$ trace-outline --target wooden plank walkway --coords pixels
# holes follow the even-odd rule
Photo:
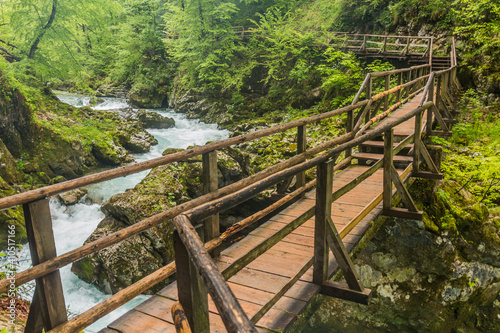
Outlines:
[[[308,220],[228,280],[229,285],[250,319],[268,302],[289,283],[290,279],[298,274],[313,256],[314,230],[314,217]],[[383,170],[380,169],[355,188],[338,199],[332,205],[332,217],[339,234],[354,220],[360,222],[342,239],[347,250],[351,251],[370,226],[370,222],[374,220],[381,212]],[[101,333],[175,332],[170,311],[171,307],[177,300],[177,284],[174,282],[146,301],[110,324]],[[216,261],[218,268],[223,270],[263,241],[281,230],[315,205],[315,189],[254,230],[246,237],[224,250]],[[256,324],[260,331],[283,331],[293,323],[306,307],[311,299],[319,291],[319,286],[312,283],[312,266],[298,280],[284,295]],[[337,190],[368,169],[367,166],[353,165],[333,177],[333,191]],[[226,332],[213,301],[209,300],[211,332]],[[382,123],[406,113],[418,106],[421,95],[417,95],[414,99],[385,119]],[[405,137],[413,133],[414,120],[412,119],[394,128],[395,137]],[[330,251],[329,275],[333,275],[337,267],[334,257]],[[405,177],[411,170],[411,164],[405,171],[399,170]]]

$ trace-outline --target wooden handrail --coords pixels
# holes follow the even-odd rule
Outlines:
[[[232,332],[239,333],[243,332],[256,333],[257,330],[252,322],[248,318],[225,280],[215,265],[190,221],[185,215],[181,215],[174,218],[174,223],[181,239],[207,287],[212,299],[215,304],[225,326],[228,332]]]

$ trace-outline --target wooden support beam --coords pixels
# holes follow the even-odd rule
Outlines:
[[[315,218],[314,247],[313,280],[314,284],[321,285],[328,279],[328,261],[329,253],[327,241],[327,221],[328,217],[331,217],[332,195],[333,169],[334,161],[331,160],[326,162],[320,163],[317,167],[317,186],[316,195]]]
[[[400,72],[399,74],[398,72],[397,85],[398,86],[402,85],[403,77],[403,72]],[[396,93],[396,100],[398,103],[401,99],[402,95],[402,91],[400,90],[399,89]]]
[[[194,333],[210,333],[208,305],[208,292],[206,287],[201,278],[200,274],[179,234],[178,230],[174,230],[174,237],[175,261],[177,272],[177,285],[179,301],[184,310],[190,326]]]
[[[386,75],[388,76],[385,76],[385,91],[389,90],[390,88],[390,75]],[[384,96],[384,110],[387,110],[389,107],[389,95],[385,95],[387,96]]]
[[[413,160],[413,168],[414,172],[418,172],[420,167],[420,157],[421,151],[420,153],[421,148],[423,145],[421,138],[422,118],[422,113],[418,113],[415,117],[414,137]]]
[[[442,173],[437,173],[426,171],[420,171],[412,174],[412,177],[427,179],[431,179],[440,180],[444,178]]]
[[[328,244],[331,249],[344,276],[350,289],[361,292],[365,289],[364,288],[358,275],[353,264],[348,252],[345,247],[330,216],[326,218],[327,226],[327,238]]]
[[[419,212],[418,208],[416,206],[415,202],[414,202],[405,186],[400,177],[397,170],[395,169],[393,165],[392,164],[391,170],[392,168],[391,177],[392,181],[394,184],[403,202],[410,212]]]
[[[30,309],[32,313],[29,317],[26,325],[25,332],[35,333],[42,332],[43,328],[48,331],[67,321],[67,315],[59,269],[54,271],[35,280],[36,284],[35,297]],[[23,205],[26,229],[33,266],[51,259],[57,257],[49,204],[49,199],[43,199]],[[43,323],[43,327],[39,324]]]
[[[392,207],[392,182],[391,177],[393,162],[393,144],[394,140],[393,135],[393,129],[387,130],[384,135],[384,146],[383,169],[383,210],[390,210]]]
[[[443,131],[436,131],[432,130],[428,132],[428,135],[433,136],[443,137],[446,138],[451,137],[453,133],[451,131],[447,132]]]
[[[327,282],[322,285],[320,290],[320,294],[331,297],[333,297],[366,305],[368,305],[370,301],[371,297],[371,289],[365,289],[362,291],[358,291],[350,289],[348,285],[342,283],[331,281],[332,282]]]
[[[297,153],[298,155],[306,151],[307,149],[307,138],[306,125],[301,126],[297,127]],[[305,171],[301,172],[296,175],[296,188],[298,188],[302,187],[306,184],[306,180]],[[352,116],[353,110],[348,113],[348,119],[350,114],[352,118]]]
[[[216,151],[212,151],[202,155],[202,178],[204,194],[207,194],[215,192],[218,190],[218,168],[217,164],[218,160]],[[207,242],[213,239],[218,237],[220,234],[220,223],[219,214],[214,214],[203,221],[204,227],[204,242]],[[221,251],[215,250],[210,254],[214,257],[217,257]]]
[[[438,174],[441,172],[435,164],[428,151],[424,145],[422,145],[420,151],[420,152],[424,158],[425,161],[431,172]]]
[[[366,88],[366,98],[367,100],[371,100],[372,96],[373,88],[372,90],[373,80],[372,76],[370,76],[367,83]],[[365,123],[368,122],[371,117],[370,116],[370,112],[367,112],[365,115]]]
[[[449,132],[449,129],[440,112],[436,106],[435,105],[431,107],[427,112],[433,112],[436,119],[441,127],[444,131]]]
[[[383,210],[382,214],[386,216],[396,217],[405,219],[420,220],[420,222],[423,218],[423,213],[419,211],[420,212],[412,212],[407,209],[394,207],[388,210]]]

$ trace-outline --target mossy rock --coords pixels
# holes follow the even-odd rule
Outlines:
[[[6,249],[8,245],[13,245],[8,243],[8,239],[9,231],[10,230],[9,226],[15,226],[15,232],[14,236],[15,244],[18,245],[23,244],[27,242],[27,238],[26,229],[24,223],[24,216],[22,206],[18,206],[5,210],[0,210],[0,250]],[[0,198],[1,198],[16,194],[16,193],[0,176]]]
[[[435,225],[444,230],[463,231],[467,231],[473,228],[480,227],[483,222],[488,218],[489,214],[488,208],[484,204],[475,201],[474,196],[456,182],[450,180],[438,182],[434,189],[429,211],[429,217]]]
[[[167,93],[168,95],[168,87],[160,85],[158,86],[148,86],[142,83],[134,84],[127,95],[127,97],[133,105],[143,108],[155,108],[166,107],[168,104]]]
[[[23,178],[23,173],[19,169],[23,169],[23,164],[21,161],[17,166],[13,157],[1,139],[0,140],[0,176],[7,182],[11,184],[17,183],[21,183]]]
[[[174,119],[167,117],[161,115],[157,113],[152,111],[147,111],[142,109],[138,111],[137,116],[138,119],[142,124],[145,128],[166,129],[174,127],[175,123]]]

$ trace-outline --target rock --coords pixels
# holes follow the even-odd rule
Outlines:
[[[157,113],[152,111],[147,111],[142,109],[137,112],[137,119],[142,123],[145,128],[166,129],[170,128],[175,126],[175,121],[171,118],[163,116]]]
[[[11,87],[7,79],[0,70],[0,90],[2,93],[0,96],[0,138],[13,156],[20,159],[22,152],[29,150],[34,138],[34,127],[32,123],[32,117],[33,113],[25,98],[17,88]]]
[[[49,166],[53,173],[58,176],[62,176],[67,179],[71,179],[79,177],[78,176],[68,165],[56,162],[51,162],[50,161]]]
[[[129,151],[136,153],[140,153],[149,152],[151,145],[157,144],[157,141],[152,135],[145,131],[135,131],[135,133],[132,131],[125,132],[120,132],[116,135],[120,144]]]
[[[155,252],[152,242],[143,234],[137,234],[117,244],[112,245],[73,264],[71,270],[84,281],[94,285],[103,292],[108,294],[115,293],[132,284],[162,267],[164,262],[162,256]],[[98,226],[91,236],[84,242],[87,243],[115,232],[125,227],[126,225],[112,217],[106,217]],[[151,292],[157,291],[163,287],[166,283],[166,281],[155,286]]]
[[[8,245],[8,233],[11,228],[15,228],[14,241],[15,239],[16,244],[23,244],[27,242],[27,237],[26,230],[24,224],[24,218],[22,206],[17,206],[10,209],[4,210],[0,210],[0,251],[6,249]],[[0,177],[0,198],[1,198],[16,194],[16,191]]]
[[[101,85],[95,92],[97,97],[113,97],[126,98],[127,96],[128,89],[124,86],[118,86],[118,87],[110,85]]]
[[[92,107],[96,106],[97,105],[105,102],[105,100],[103,98],[99,97],[91,97],[89,101],[89,105]]]
[[[62,204],[66,206],[74,205],[75,204],[79,202],[88,192],[88,190],[84,188],[80,189],[78,189],[70,191],[60,194],[57,195],[57,197]]]
[[[11,184],[18,183],[22,182],[23,176],[22,172],[18,170],[14,158],[1,139],[0,140],[0,176],[7,182]]]
[[[120,165],[124,163],[131,162],[132,160],[128,155],[125,149],[116,145],[112,142],[104,143],[95,143],[95,141],[92,145],[92,153],[98,161],[105,165],[116,166]]]
[[[167,95],[168,91],[168,87],[165,85],[160,85],[156,87],[148,86],[138,83],[132,87],[126,97],[131,101],[132,104],[141,108],[156,108],[165,107],[168,103]]]

